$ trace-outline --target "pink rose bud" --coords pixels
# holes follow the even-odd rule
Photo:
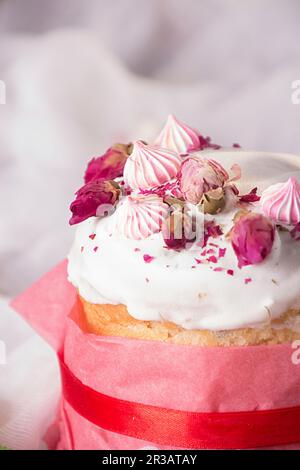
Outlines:
[[[271,252],[275,235],[275,228],[271,221],[263,215],[249,212],[242,212],[236,219],[235,224],[230,233],[230,237],[233,248],[238,260],[238,266],[241,268],[248,265],[257,264],[263,261]]]
[[[218,163],[212,159],[191,157],[183,161],[179,174],[180,189],[185,199],[186,200],[194,204],[198,204],[201,200],[204,193],[217,188],[222,187],[229,178],[229,176],[225,169]]]
[[[105,154],[99,157],[92,159],[89,163],[85,175],[85,183],[98,179],[111,180],[122,176],[125,164],[128,156],[131,153],[132,147],[131,143],[127,145],[123,144],[116,144],[107,150]]]
[[[112,210],[119,198],[121,192],[119,187],[115,182],[111,181],[95,180],[97,181],[91,181],[78,190],[76,194],[76,199],[71,203],[70,209],[73,215],[70,220],[70,225],[77,224],[91,217],[107,215],[110,209]]]

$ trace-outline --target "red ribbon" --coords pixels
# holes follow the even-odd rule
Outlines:
[[[273,446],[300,442],[300,406],[281,409],[248,411],[240,412],[211,412],[207,413],[182,411],[127,401],[109,396],[96,391],[84,384],[73,374],[60,356],[60,362],[63,392],[64,398],[77,413],[95,425],[109,431],[154,443],[158,445],[185,449],[242,449]]]

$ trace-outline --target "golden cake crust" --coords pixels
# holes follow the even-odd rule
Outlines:
[[[167,321],[143,321],[135,319],[129,314],[126,306],[122,305],[100,304],[93,304],[80,297],[81,302],[85,319],[85,327],[86,331],[97,335],[110,336],[118,336],[146,340],[154,340],[177,344],[182,344],[204,346],[241,346],[266,344],[268,345],[286,343],[293,341],[300,338],[300,309],[291,309],[286,312],[278,319],[266,323],[258,328],[245,328],[219,331],[203,330],[188,330]]]

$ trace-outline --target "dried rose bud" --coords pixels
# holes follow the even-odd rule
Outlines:
[[[112,180],[123,175],[124,166],[128,156],[132,150],[132,144],[115,144],[105,152],[105,154],[99,157],[92,159],[89,163],[85,175],[85,183],[92,181],[97,179]]]
[[[217,214],[222,211],[225,207],[225,196],[224,192],[222,188],[216,188],[218,189],[211,190],[204,194],[200,203],[200,208],[202,208],[204,213],[207,213],[212,215]]]
[[[192,219],[182,210],[175,210],[170,214],[168,218],[164,220],[162,227],[162,234],[165,242],[168,247],[174,249],[180,249],[186,246],[187,242],[192,241],[195,237],[193,230],[193,226]]]
[[[248,265],[257,264],[263,261],[271,252],[275,236],[275,229],[270,220],[263,215],[249,212],[240,212],[235,219],[235,224],[230,233],[230,237],[233,248],[238,260],[238,266],[241,268]]]
[[[205,158],[190,157],[183,161],[178,177],[179,178],[180,188],[181,192],[186,200],[194,204],[198,204],[201,200],[204,193],[217,188],[222,187],[229,178],[228,173],[220,164],[213,160]]]
[[[83,187],[76,192],[76,199],[71,203],[70,209],[73,215],[70,220],[70,225],[77,224],[93,216],[102,216],[106,215],[113,210],[114,207],[119,198],[121,191],[118,185],[113,181],[95,180],[97,181],[91,181],[83,186]]]

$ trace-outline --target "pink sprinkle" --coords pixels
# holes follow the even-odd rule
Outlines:
[[[141,251],[140,248],[134,248],[134,252],[137,252]]]
[[[245,277],[244,282],[246,285],[251,282],[252,282],[252,279],[250,278],[246,278]]]
[[[205,250],[201,252],[201,256],[206,256],[207,252],[206,250]]]
[[[231,276],[235,275],[234,274],[234,271],[232,269],[228,269],[230,270],[227,270],[227,274]]]
[[[193,269],[195,269],[197,267],[194,265],[190,267]]]
[[[195,258],[195,260],[197,264],[201,264],[202,262],[202,260]]]
[[[154,259],[154,257],[148,254],[144,254],[146,255],[143,255],[143,260],[144,258],[145,263],[149,263],[153,261]]]
[[[218,248],[218,245],[214,243],[211,242],[209,243],[208,244],[213,247]]]
[[[84,246],[81,246],[81,254],[84,250]]]
[[[207,249],[207,254],[214,254],[215,252],[215,250],[213,249],[209,249],[208,251]]]
[[[216,257],[217,256],[210,256],[208,259],[207,257],[207,261],[214,263],[217,263],[218,261]]]
[[[225,256],[226,252],[226,248],[220,248],[219,251],[219,258],[221,258]]]
[[[94,239],[96,236],[96,234],[94,233],[92,234],[90,234],[89,237],[91,240],[95,240]]]
[[[233,148],[241,148],[241,145],[237,143],[233,143]]]
[[[217,267],[213,269],[213,271],[218,272],[219,272],[223,271],[223,268],[221,267]]]
[[[93,250],[95,252],[97,252],[98,248],[98,246],[95,246]]]

